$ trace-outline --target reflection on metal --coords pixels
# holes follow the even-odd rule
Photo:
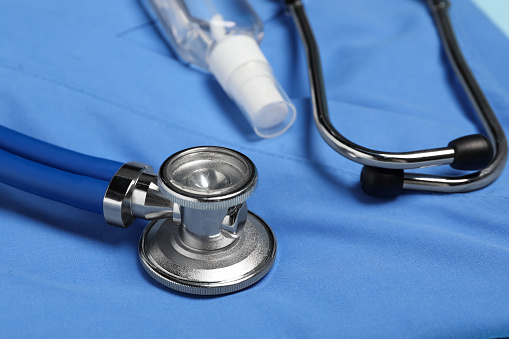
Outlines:
[[[439,176],[410,173],[401,174],[399,188],[443,192],[466,192],[482,188],[493,182],[503,171],[507,158],[507,142],[504,132],[481,89],[466,62],[457,43],[448,13],[450,4],[448,0],[427,0],[433,14],[442,42],[452,66],[480,119],[488,135],[488,139],[481,135],[475,135],[475,141],[482,146],[484,138],[491,144],[483,149],[485,161],[479,161],[478,168],[460,168],[455,165],[460,157],[458,149],[452,146],[454,141],[450,143],[448,147],[403,153],[385,152],[369,149],[352,142],[339,133],[332,124],[329,117],[323,74],[318,47],[303,5],[300,0],[285,0],[288,6],[298,30],[306,51],[313,109],[314,120],[319,131],[325,142],[340,154],[351,160],[367,166],[394,170],[394,174],[401,169],[410,169],[449,164],[456,169],[475,170],[479,171],[458,177]],[[393,186],[392,191],[396,192],[401,191]]]
[[[249,286],[261,279],[273,267],[276,251],[276,239],[268,225],[259,217],[248,211],[246,201],[256,188],[257,172],[253,163],[241,153],[225,148],[208,146],[192,148],[176,153],[164,162],[157,176],[153,172],[150,166],[134,162],[125,164],[111,181],[105,196],[103,206],[106,220],[113,225],[127,227],[135,218],[156,219],[147,226],[140,240],[139,251],[141,262],[149,275],[167,287],[186,293],[210,295],[234,292]]]

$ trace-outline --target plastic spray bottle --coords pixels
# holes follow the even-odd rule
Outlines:
[[[155,20],[162,34],[181,60],[198,68],[212,73],[230,98],[235,101],[254,129],[255,133],[261,137],[267,138],[279,135],[288,129],[295,120],[296,110],[274,76],[271,68],[258,44],[263,36],[263,23],[246,0],[142,0],[148,11]]]

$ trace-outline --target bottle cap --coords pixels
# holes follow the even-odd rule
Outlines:
[[[235,101],[251,124],[257,135],[266,138],[274,137],[283,133],[292,125],[296,116],[296,110],[286,94],[275,78],[268,62],[255,39],[249,35],[227,35],[213,46],[209,54],[208,61],[209,69],[229,96]]]

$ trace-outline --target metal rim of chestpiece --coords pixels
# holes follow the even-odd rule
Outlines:
[[[460,81],[486,132],[488,137],[478,134],[467,136],[451,141],[447,147],[403,153],[387,152],[368,149],[349,140],[339,133],[331,123],[328,110],[324,81],[318,46],[309,22],[303,5],[300,0],[285,0],[297,27],[306,52],[307,61],[312,100],[314,121],[322,137],[330,147],[343,156],[358,163],[365,165],[361,176],[362,188],[366,193],[374,195],[396,195],[405,189],[451,193],[472,191],[485,187],[497,179],[503,171],[507,158],[508,148],[506,138],[503,130],[466,61],[457,42],[448,12],[450,0],[428,0],[442,43],[451,65]],[[405,173],[403,169],[411,169],[449,164],[452,168],[477,172],[455,177],[409,173]]]
[[[171,156],[162,164],[158,176],[159,187],[170,200],[182,206],[200,209],[217,209],[232,206],[245,201],[254,192],[257,182],[257,171],[251,160],[239,152],[229,149],[217,147],[209,147],[197,147],[180,151]],[[192,169],[193,173],[187,173]]]
[[[256,215],[248,211],[246,201],[254,192],[258,179],[256,167],[249,158],[231,149],[213,146],[205,146],[187,149],[174,154],[165,161],[156,176],[150,166],[135,162],[128,163],[121,167],[111,181],[104,198],[103,208],[106,221],[115,226],[126,227],[137,218],[153,220],[144,230],[139,243],[139,256],[143,267],[151,277],[165,286],[184,293],[204,295],[214,295],[235,292],[256,283],[268,273],[273,265],[277,250],[276,238],[268,225]]]
[[[142,265],[148,274],[154,279],[165,286],[183,293],[202,295],[217,295],[235,292],[253,285],[265,276],[273,266],[277,249],[275,236],[265,222],[253,213],[250,212],[244,228],[244,236],[240,238],[231,246],[210,252],[197,251],[183,243],[178,233],[178,228],[170,219],[154,221],[148,225],[143,233],[139,243],[139,254]],[[171,239],[171,246],[162,246],[158,239]]]

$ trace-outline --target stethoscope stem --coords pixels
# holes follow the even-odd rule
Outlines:
[[[377,151],[359,145],[347,139],[336,130],[330,121],[323,75],[318,46],[302,3],[298,0],[288,0],[286,1],[298,30],[306,52],[311,92],[314,120],[320,134],[327,144],[340,154],[353,161],[365,165],[363,172],[363,189],[368,193],[376,195],[390,195],[397,194],[403,189],[408,189],[441,192],[465,192],[479,189],[493,182],[502,173],[507,157],[507,144],[504,132],[466,62],[456,41],[448,13],[448,0],[430,0],[429,4],[432,10],[442,41],[452,65],[480,118],[487,132],[489,139],[479,134],[456,139],[446,147],[403,153]],[[402,169],[409,169],[441,165],[447,164],[456,169],[467,170],[483,169],[474,173],[458,177],[439,176],[404,173]]]

